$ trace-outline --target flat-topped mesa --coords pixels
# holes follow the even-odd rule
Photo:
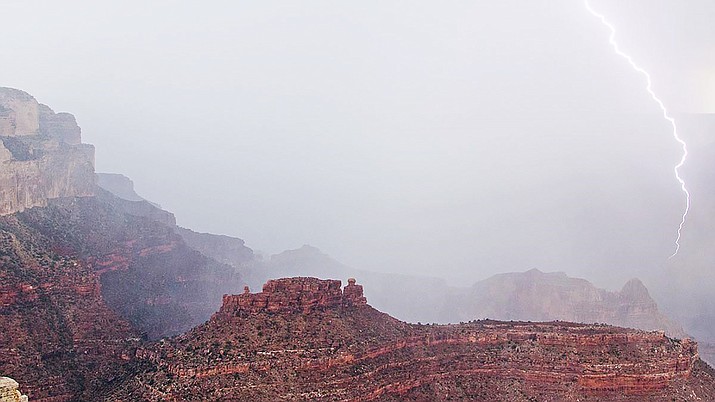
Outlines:
[[[324,280],[307,277],[295,277],[270,280],[263,286],[263,291],[258,293],[251,293],[248,287],[244,287],[244,293],[237,295],[223,295],[223,304],[217,315],[222,316],[233,316],[266,312],[299,312],[306,313],[316,310],[358,306],[367,304],[366,299],[363,295],[363,286],[355,284],[355,279],[349,278],[347,287],[341,289],[341,280]]]

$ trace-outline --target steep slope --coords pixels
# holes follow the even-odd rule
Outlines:
[[[222,295],[243,286],[243,281],[233,268],[210,259],[187,246],[173,228],[158,221],[123,212],[123,202],[99,190],[96,197],[49,199],[47,205],[0,217],[0,350],[0,372],[20,380],[31,400],[48,401],[93,400],[109,383],[126,374],[137,346],[143,336],[151,339],[183,332],[207,320],[220,304]]]
[[[108,192],[116,197],[114,203],[120,206],[123,211],[131,215],[146,217],[174,227],[174,231],[181,236],[188,246],[221,263],[226,264],[238,269],[244,268],[254,260],[253,250],[245,246],[245,242],[241,239],[229,236],[206,233],[201,233],[185,228],[176,225],[176,221],[173,214],[162,209],[156,204],[148,201],[140,196],[135,192],[133,182],[125,176],[118,174],[98,173],[97,178],[97,184],[103,191]]]
[[[144,368],[136,377],[118,386],[110,397],[123,400],[240,400],[263,401],[287,400],[342,401],[470,400],[474,401],[587,400],[636,401],[707,400],[715,399],[715,378],[712,371],[699,360],[696,345],[690,340],[673,340],[657,332],[645,332],[601,325],[480,321],[457,325],[414,325],[401,322],[368,306],[362,294],[362,287],[351,280],[343,291],[339,281],[304,278],[290,278],[267,282],[262,292],[224,297],[223,306],[207,323],[181,336],[138,351]]]
[[[13,215],[0,218],[0,329],[0,372],[22,381],[25,392],[35,401],[67,401],[81,399],[85,400],[96,391],[104,387],[127,368],[127,361],[139,342],[139,336],[128,323],[107,307],[100,295],[100,283],[90,264],[53,247],[52,234],[36,230],[26,224],[22,218]]]
[[[186,245],[172,227],[151,219],[123,212],[123,202],[117,200],[107,193],[99,192],[97,197],[53,200],[48,208],[33,208],[17,215],[17,219],[31,231],[43,233],[49,238],[49,247],[80,259],[100,277],[102,296],[108,305],[128,320],[151,339],[180,333],[205,321],[221,302],[221,296],[229,291],[243,286],[243,282],[234,269],[206,257]]]

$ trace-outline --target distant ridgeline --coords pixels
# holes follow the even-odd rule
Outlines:
[[[46,206],[49,198],[93,196],[95,187],[94,170],[94,146],[81,143],[80,130],[73,115],[66,113],[56,113],[46,105],[39,104],[31,95],[19,90],[0,87],[0,171],[0,215],[12,214],[34,206]]]

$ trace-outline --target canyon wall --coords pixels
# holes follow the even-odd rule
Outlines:
[[[31,207],[48,205],[46,200],[63,197],[90,196],[94,194],[95,181],[94,176],[94,146],[81,143],[80,130],[73,116],[66,113],[54,113],[49,107],[40,104],[31,96],[23,91],[7,88],[0,88],[0,215],[12,214]]]

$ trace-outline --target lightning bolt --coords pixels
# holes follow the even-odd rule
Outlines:
[[[674,171],[675,177],[680,184],[681,189],[685,196],[686,200],[686,204],[677,232],[677,236],[675,242],[675,250],[669,258],[670,259],[677,255],[680,249],[680,243],[682,232],[691,204],[691,197],[685,182],[680,175],[679,170],[685,164],[688,154],[687,145],[685,141],[679,136],[675,120],[669,114],[667,109],[661,100],[652,89],[652,83],[650,74],[636,63],[629,55],[621,51],[615,39],[616,33],[616,29],[606,20],[605,16],[595,11],[590,5],[588,0],[584,0],[587,10],[594,16],[599,19],[604,26],[610,31],[609,42],[615,53],[625,59],[633,69],[645,77],[647,83],[646,89],[651,97],[659,107],[662,112],[664,119],[668,121],[672,127],[672,135],[682,148],[682,155],[680,161],[674,167]]]

